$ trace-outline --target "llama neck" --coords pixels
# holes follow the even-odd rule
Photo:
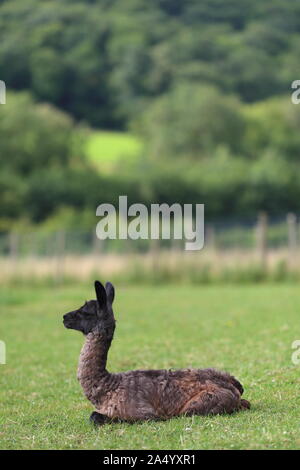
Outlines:
[[[100,381],[110,375],[106,369],[107,357],[112,338],[108,338],[98,332],[91,332],[86,336],[86,340],[80,354],[77,376],[86,394],[94,385],[100,385]]]

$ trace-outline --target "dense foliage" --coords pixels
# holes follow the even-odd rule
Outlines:
[[[119,194],[128,194],[131,201],[154,202],[205,202],[208,216],[249,216],[262,209],[275,213],[300,209],[299,155],[300,141],[300,107],[291,103],[291,82],[299,78],[300,40],[300,3],[295,0],[166,0],[28,0],[0,0],[0,78],[5,81],[11,93],[5,106],[0,107],[0,207],[3,227],[9,226],[12,219],[23,218],[38,222],[52,215],[64,206],[83,212],[88,207],[92,214],[99,203],[109,201],[116,204]],[[144,143],[143,152],[136,165],[124,165],[110,175],[99,175],[90,168],[84,156],[83,140],[86,134],[82,125],[110,129],[128,129],[140,135]]]
[[[297,76],[299,64],[300,3],[296,0],[207,0],[68,0],[8,0],[2,0],[0,11],[0,67],[2,78],[11,89],[30,89],[37,98],[48,101],[69,112],[77,118],[86,120],[93,125],[110,128],[125,126],[129,118],[154,97],[161,96],[182,82],[189,84],[207,83],[216,85],[223,93],[236,93],[242,101],[253,102],[286,91]]]

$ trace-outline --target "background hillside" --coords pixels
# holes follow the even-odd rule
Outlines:
[[[116,202],[119,194],[128,194],[130,201],[155,202],[205,202],[208,219],[251,217],[264,209],[275,216],[300,209],[299,155],[300,141],[300,108],[290,102],[291,82],[299,77],[300,43],[300,4],[295,0],[242,0],[126,0],[59,0],[43,1],[1,0],[0,5],[0,78],[5,81],[9,92],[7,105],[0,108],[0,229],[7,230],[20,220],[29,224],[41,223],[66,209],[80,213],[90,211],[90,225],[94,225],[94,209],[100,202]]]
[[[236,0],[128,0],[74,0],[29,1],[11,0],[1,2],[1,32],[0,63],[2,79],[6,81],[10,89],[21,90],[30,90],[37,99],[49,102],[94,126],[105,128],[127,128],[129,121],[141,112],[157,98],[169,93],[178,86],[207,84],[215,86],[223,94],[234,94],[243,102],[255,102],[287,92],[291,82],[298,75],[299,63],[300,4],[295,0],[280,1]]]

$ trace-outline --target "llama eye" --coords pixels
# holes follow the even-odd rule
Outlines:
[[[88,311],[82,311],[82,312],[85,316],[88,315],[92,315],[92,312]]]

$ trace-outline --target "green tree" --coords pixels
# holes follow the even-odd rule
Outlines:
[[[215,88],[184,84],[175,88],[167,95],[159,99],[146,111],[142,122],[138,122],[137,126],[143,135],[148,148],[148,154],[150,158],[159,159],[163,157],[182,157],[197,160],[209,155],[212,156],[215,149],[220,146],[226,147],[234,153],[241,152],[245,125],[239,102],[235,98],[222,96]]]

